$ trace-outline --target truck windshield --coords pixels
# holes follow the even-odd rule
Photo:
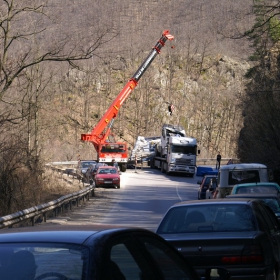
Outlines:
[[[125,153],[126,149],[125,151],[125,147],[124,145],[114,144],[106,144],[101,147],[101,153]]]
[[[189,154],[196,155],[196,146],[186,146],[176,145],[172,145],[171,147],[171,151],[172,153],[176,153]]]

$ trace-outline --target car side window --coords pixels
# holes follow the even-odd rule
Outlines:
[[[129,280],[131,279],[140,280],[141,270],[132,255],[129,251],[124,243],[121,243],[114,245],[111,250],[111,253],[110,258],[113,263],[112,272],[114,274],[114,278],[111,279],[118,280],[124,279]],[[118,269],[116,267],[117,265]]]
[[[141,241],[144,243],[146,248],[150,254],[153,260],[159,271],[161,271],[161,278],[164,279],[183,280],[187,280],[195,278],[194,276],[194,272],[190,266],[184,261],[167,246],[163,243],[151,238],[147,237],[143,237]]]
[[[278,220],[275,215],[270,208],[269,210],[268,207],[269,206],[258,204],[257,207],[258,207],[263,218],[263,224],[264,222],[267,226],[270,232],[270,233],[274,234],[272,233],[280,232],[280,225],[278,221]],[[274,215],[271,215],[267,212],[272,212],[270,213]]]

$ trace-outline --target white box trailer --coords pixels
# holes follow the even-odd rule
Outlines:
[[[237,184],[247,183],[264,182],[269,182],[268,170],[266,165],[257,163],[240,163],[238,164],[234,164],[224,165],[220,167],[218,174],[218,193],[217,198],[223,198],[231,192],[233,186]]]

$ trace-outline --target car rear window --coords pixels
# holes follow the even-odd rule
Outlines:
[[[169,210],[158,228],[157,233],[161,234],[165,233],[204,232],[225,232],[248,231],[253,231],[256,229],[255,218],[251,208],[249,205],[235,204],[221,204],[217,205],[213,204],[211,205],[208,204],[204,205],[175,207]]]
[[[240,171],[236,170],[235,172],[234,170],[229,172],[229,178],[228,185],[233,185],[245,183],[251,183],[260,182],[259,170],[244,170]]]
[[[258,185],[251,187],[239,187],[236,189],[236,193],[239,194],[248,193],[252,193],[269,194],[277,194],[279,192],[277,187],[269,186],[263,186]]]

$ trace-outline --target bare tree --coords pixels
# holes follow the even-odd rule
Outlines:
[[[61,38],[52,38],[52,42],[42,42],[43,46],[37,45],[36,50],[30,41],[39,41],[48,31],[46,27],[40,23],[48,18],[46,12],[47,6],[43,4],[34,4],[33,1],[24,1],[8,0],[3,2],[1,6],[0,31],[1,42],[0,46],[1,52],[0,77],[0,100],[3,100],[7,91],[28,67],[48,61],[59,62],[67,62],[73,67],[78,67],[77,61],[86,60],[92,58],[100,47],[116,36],[116,34],[112,28],[98,29],[93,38],[83,37],[79,38],[79,41],[73,41],[67,34]],[[30,19],[33,24],[26,25],[26,19]]]

